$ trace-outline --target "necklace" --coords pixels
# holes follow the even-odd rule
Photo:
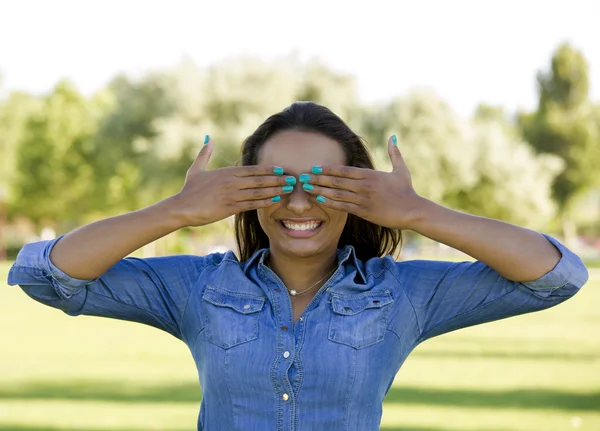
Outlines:
[[[321,282],[330,276],[335,272],[336,268],[334,267],[331,271],[322,278],[308,288],[304,290],[299,292],[294,289],[290,290],[288,288],[288,292],[289,292],[291,296],[298,296],[303,294],[309,291],[319,284]],[[268,267],[272,270],[267,262],[267,267]]]

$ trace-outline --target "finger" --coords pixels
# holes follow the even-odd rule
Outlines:
[[[301,182],[331,188],[348,190],[356,193],[362,190],[361,186],[365,180],[363,179],[352,179],[339,176],[333,176],[321,174],[316,175],[302,174],[300,178]]]
[[[267,187],[250,189],[240,190],[231,197],[237,202],[251,200],[259,200],[292,193],[294,189],[294,186],[288,185],[287,186],[273,187]]]
[[[241,201],[235,204],[233,208],[236,214],[237,213],[254,210],[269,207],[277,204],[282,201],[275,198],[269,198],[257,200],[251,200]]]
[[[251,165],[247,166],[237,166],[232,169],[234,176],[239,177],[264,176],[265,175],[273,175],[282,176],[284,171],[283,168],[272,165]]]
[[[235,177],[232,185],[237,189],[251,189],[269,187],[289,185],[296,185],[296,178],[291,176],[280,176],[272,174],[270,175],[239,177]]]
[[[191,166],[189,170],[201,171],[205,170],[212,153],[213,147],[212,141],[209,135],[205,135],[204,144],[202,148],[199,152]]]
[[[323,174],[326,175],[356,179],[364,179],[368,174],[369,169],[353,167],[354,166],[336,165],[324,165],[322,166],[313,166],[311,173],[317,175]]]
[[[396,135],[392,135],[388,140],[388,153],[393,167],[393,171],[397,171],[403,169],[407,169],[407,168],[402,155],[397,145],[397,139]]]
[[[359,205],[362,201],[360,195],[351,191],[341,189],[324,187],[312,184],[303,184],[303,190],[312,195],[317,196],[322,196],[328,199],[332,199],[341,202],[346,202],[353,203]]]
[[[318,205],[349,213],[356,215],[360,217],[364,210],[363,208],[356,204],[351,202],[339,201],[332,199],[327,198],[319,194],[315,199]]]

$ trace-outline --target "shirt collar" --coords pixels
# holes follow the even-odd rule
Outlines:
[[[355,268],[365,284],[368,278],[364,275],[363,264],[357,257],[354,247],[350,245],[347,245],[343,248],[337,250],[338,264],[338,268],[344,265],[348,260]],[[255,265],[262,266],[260,265],[265,265],[265,258],[268,256],[269,250],[268,248],[263,248],[254,253],[247,261],[243,263],[243,271],[247,274],[251,267]]]

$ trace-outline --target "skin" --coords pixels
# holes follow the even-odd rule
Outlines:
[[[561,257],[560,252],[545,238],[537,232],[500,221],[463,213],[441,206],[418,195],[412,186],[410,173],[392,137],[388,141],[388,151],[393,167],[392,173],[344,166],[339,145],[313,133],[289,132],[275,137],[263,147],[259,166],[229,167],[209,171],[205,168],[212,152],[212,140],[205,144],[186,175],[184,186],[180,192],[147,208],[88,224],[64,236],[53,248],[50,257],[56,266],[71,277],[86,279],[97,278],[118,261],[141,247],[183,227],[206,225],[243,211],[257,209],[261,214],[261,223],[272,241],[273,268],[290,289],[308,286],[324,276],[334,264],[336,246],[346,213],[352,213],[378,225],[399,229],[409,229],[461,251],[486,264],[508,279],[522,282],[536,280],[554,268]],[[307,239],[288,238],[275,229],[278,217],[291,217],[300,215],[321,218],[325,221],[323,232]],[[276,176],[272,170],[281,163],[294,175],[310,171],[311,164],[322,164],[323,173],[311,176],[310,183],[316,187],[313,191],[303,191],[297,184],[290,196],[282,191],[286,175]],[[325,203],[317,203],[316,195],[327,197]],[[280,203],[273,203],[272,196],[282,196]],[[301,145],[307,145],[310,151],[299,149]]]
[[[270,250],[269,265],[280,277],[288,289],[304,290],[333,270],[336,262],[337,245],[347,219],[347,212],[324,206],[316,201],[316,197],[307,193],[299,182],[294,187],[294,191],[282,197],[280,202],[257,211],[260,224],[270,241]],[[259,164],[277,165],[284,168],[285,175],[291,175],[297,178],[303,173],[311,171],[312,166],[325,162],[334,165],[341,165],[345,163],[345,156],[339,143],[320,134],[294,131],[285,131],[275,135],[263,144],[259,157]],[[313,232],[302,232],[311,236],[296,237],[297,233],[282,226],[281,220],[304,222],[309,220],[318,221],[323,224]],[[313,290],[292,299],[301,300],[314,296],[319,286],[315,286]]]

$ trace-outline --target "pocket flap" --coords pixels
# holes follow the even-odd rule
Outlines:
[[[343,315],[353,315],[370,308],[381,308],[393,302],[394,301],[390,291],[385,291],[383,292],[377,292],[364,295],[363,294],[351,296],[339,297],[341,296],[332,295],[332,308],[335,313]]]
[[[202,299],[216,306],[230,308],[242,314],[249,314],[257,312],[261,310],[265,302],[265,298],[245,296],[242,294],[234,294],[219,290],[211,286],[206,286]]]

